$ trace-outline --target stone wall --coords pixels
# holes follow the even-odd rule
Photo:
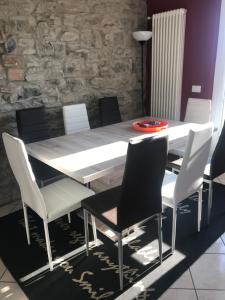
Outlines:
[[[131,34],[133,30],[146,28],[146,4],[144,0],[0,0],[0,133],[4,131],[17,134],[15,119],[15,113],[17,109],[44,105],[48,113],[52,136],[63,134],[63,124],[61,106],[70,103],[86,103],[92,128],[98,126],[98,114],[97,99],[106,96],[118,96],[121,111],[123,119],[133,118],[140,114],[140,47],[132,38]],[[0,147],[1,160],[0,167],[0,205],[18,199],[18,190],[7,161],[1,140]]]

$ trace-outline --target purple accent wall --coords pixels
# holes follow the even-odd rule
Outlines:
[[[189,97],[211,99],[212,97],[214,76],[216,59],[218,38],[221,3],[221,0],[147,0],[148,16],[151,16],[156,13],[181,8],[187,8],[186,36],[185,41],[184,64],[181,112],[181,119],[183,120],[185,113],[187,101]],[[151,76],[150,72],[151,68],[151,54],[147,58],[147,83],[150,82]],[[191,90],[192,85],[201,85],[202,89],[201,93],[192,93]],[[147,85],[147,99],[151,99],[149,98],[151,86]],[[149,21],[149,29],[151,29],[151,21]]]

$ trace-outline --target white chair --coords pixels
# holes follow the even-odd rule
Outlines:
[[[210,222],[211,210],[212,206],[213,190],[213,183],[215,182],[224,184],[225,164],[225,154],[224,156],[225,150],[225,121],[218,141],[214,151],[209,159],[204,171],[204,182],[208,184],[209,185],[208,200],[208,216],[207,221],[209,225]],[[169,166],[177,172],[179,172],[180,168],[182,164],[182,158],[180,158],[176,160],[169,163]]]
[[[189,98],[188,100],[185,117],[184,122],[202,124],[210,122],[211,116],[211,100],[207,99],[206,99]],[[183,139],[182,140],[175,142],[172,149],[170,149],[169,153],[183,157],[185,149],[185,145],[186,141],[187,140]]]
[[[10,165],[20,188],[25,221],[25,225],[28,243],[30,246],[30,238],[27,211],[27,206],[37,213],[43,220],[48,257],[50,269],[52,272],[54,263],[52,260],[50,241],[48,227],[48,223],[81,207],[81,200],[82,200],[94,194],[94,192],[80,184],[68,178],[62,179],[39,189],[31,167],[23,141],[6,133],[2,133],[3,140]],[[94,223],[92,224],[95,238],[96,236],[96,228]]]
[[[200,231],[201,218],[202,204],[202,197],[203,175],[204,171],[209,155],[212,137],[213,127],[212,123],[201,125],[197,125],[195,129],[190,130],[184,156],[180,170],[179,174],[177,175],[171,172],[166,171],[162,188],[162,194],[163,204],[172,208],[173,209],[172,236],[172,253],[175,249],[176,229],[177,210],[179,203],[193,194],[198,192],[198,231]]]
[[[86,105],[84,104],[73,104],[75,105],[71,105],[63,106],[63,115],[65,132],[67,135],[83,131],[91,129],[90,128],[90,126],[87,113]]]
[[[211,114],[211,100],[207,99],[201,99],[193,98],[189,98],[188,100],[185,117],[184,121],[186,122],[193,123],[202,124],[210,122]]]

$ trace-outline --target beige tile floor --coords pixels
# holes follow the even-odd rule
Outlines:
[[[225,300],[225,232],[213,245],[209,247],[205,253],[187,270],[181,275],[159,299],[164,300]],[[184,258],[181,253],[177,253],[163,262],[163,264],[150,273],[117,298],[117,300],[151,299],[151,289],[147,288],[151,285],[164,274]],[[6,268],[1,259],[0,260],[0,300],[6,299],[9,300],[23,300],[28,299],[13,278],[10,273]],[[13,212],[21,208],[21,204],[15,203],[4,207],[0,207],[0,217]]]

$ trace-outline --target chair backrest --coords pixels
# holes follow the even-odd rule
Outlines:
[[[210,166],[210,173],[211,179],[213,179],[225,173],[225,121],[218,141],[212,156]]]
[[[113,124],[118,123],[122,121],[117,97],[105,97],[107,98],[103,98],[99,99],[99,104],[100,118],[101,126],[104,126]]]
[[[50,138],[48,127],[48,124],[44,107],[40,107],[36,108],[18,110],[16,111],[16,115],[17,125],[19,136],[24,142],[25,143],[30,143]]]
[[[123,228],[133,225],[154,215],[162,212],[162,206],[161,189],[167,161],[167,137],[155,137],[147,138],[142,140],[130,141],[128,148],[124,174],[122,185],[122,195],[120,201],[118,215],[118,225]]]
[[[203,176],[204,170],[208,160],[211,145],[213,129],[213,123],[208,123],[203,125],[196,125],[196,127],[190,130],[181,167],[181,168],[176,181],[174,196],[176,202],[179,202],[183,200],[199,190],[202,185],[203,181]]]
[[[5,148],[6,152],[11,168],[18,183],[20,188],[22,200],[25,203],[32,209],[41,217],[45,219],[47,215],[45,203],[41,193],[37,185],[28,157],[23,141],[10,135],[4,132],[2,135]]]
[[[207,99],[201,99],[193,98],[189,98],[188,101],[186,110],[185,119],[184,121],[187,122],[202,124],[210,122],[211,114],[211,100]]]
[[[65,133],[67,134],[71,134],[87,130],[91,129],[90,128],[90,126],[87,113],[86,105],[84,104],[73,104],[75,105],[71,105],[63,106],[63,114]]]

